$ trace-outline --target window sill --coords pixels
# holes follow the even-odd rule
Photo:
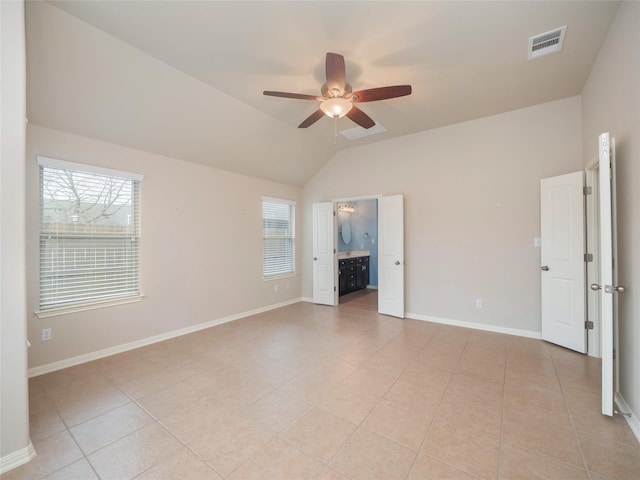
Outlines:
[[[39,318],[45,318],[79,312],[126,304],[140,302],[144,297],[143,293],[139,295],[102,301],[99,301],[64,307],[59,307],[43,310],[38,310],[33,313]]]
[[[292,272],[294,273],[281,274],[277,275],[267,276],[268,277],[263,276],[263,281],[278,280],[286,278],[290,278],[298,276],[296,272]]]

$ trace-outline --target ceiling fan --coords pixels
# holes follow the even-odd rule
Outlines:
[[[326,57],[326,82],[321,88],[321,96],[273,91],[264,91],[263,95],[287,98],[320,101],[320,107],[300,124],[297,128],[307,128],[319,120],[324,115],[337,119],[346,116],[357,124],[366,129],[373,127],[376,122],[354,104],[358,103],[376,101],[410,95],[412,91],[411,85],[401,85],[373,88],[353,92],[350,84],[346,82],[345,63],[344,58],[341,54],[327,52]]]

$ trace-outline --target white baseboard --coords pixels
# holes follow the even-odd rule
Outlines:
[[[406,313],[404,317],[411,319],[425,321],[442,324],[479,330],[530,338],[541,339],[541,332],[497,326],[493,325],[462,321],[436,317],[427,316],[411,313]]]
[[[378,286],[374,285],[367,285],[366,288],[372,290],[378,290]]]
[[[36,452],[30,440],[29,444],[25,447],[17,451],[11,453],[0,458],[0,476],[11,470],[29,462],[36,456]]]
[[[69,358],[59,361],[34,367],[28,370],[28,375],[30,378],[48,373],[113,355],[145,346],[205,329],[282,307],[303,301],[302,297],[290,300],[229,316],[228,316],[180,329],[149,337],[124,344]]]
[[[405,314],[405,318],[442,324],[492,332],[537,339],[541,339],[541,332],[510,328],[484,324],[475,323],[436,317],[421,315],[407,312]],[[308,297],[302,297],[301,301],[313,303],[313,299]]]
[[[615,396],[615,401],[619,408],[622,412],[630,414],[630,416],[624,416],[632,431],[640,443],[640,422],[635,414],[629,406],[621,394],[618,392]]]

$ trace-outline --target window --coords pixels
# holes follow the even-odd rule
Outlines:
[[[262,201],[263,219],[263,277],[269,277],[295,273],[295,202],[286,200],[263,197]]]
[[[141,175],[105,169],[41,157],[37,157],[40,168],[40,313],[44,313],[48,310],[91,305],[140,296],[140,189]]]

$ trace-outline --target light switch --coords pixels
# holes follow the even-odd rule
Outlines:
[[[541,247],[541,238],[534,238],[534,247],[539,248]]]

